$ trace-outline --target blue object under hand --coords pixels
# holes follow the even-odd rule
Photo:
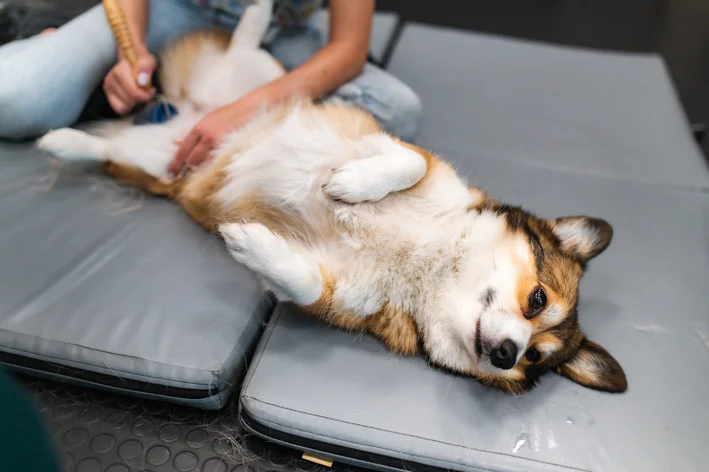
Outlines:
[[[153,124],[157,124],[164,123],[178,114],[177,108],[171,104],[166,102],[159,102],[147,108],[134,119],[133,123],[134,125]]]

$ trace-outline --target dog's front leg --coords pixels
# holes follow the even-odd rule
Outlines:
[[[351,203],[358,203],[367,201],[374,202],[379,201],[391,193],[408,189],[415,185],[425,176],[428,169],[428,157],[411,146],[407,146],[385,135],[374,135],[363,138],[363,149],[370,151],[369,156],[351,161],[335,169],[327,182],[323,186],[323,191],[333,199]]]
[[[259,223],[230,223],[219,226],[219,232],[224,239],[231,255],[239,262],[247,267],[260,278],[266,289],[272,291],[279,301],[295,303],[302,306],[316,305],[329,288],[318,263],[305,252],[299,252],[284,239]]]

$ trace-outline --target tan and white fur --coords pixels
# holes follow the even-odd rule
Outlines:
[[[176,201],[205,229],[221,234],[233,258],[248,267],[276,297],[336,327],[372,333],[392,351],[406,355],[423,354],[436,366],[480,379],[483,383],[512,393],[529,390],[541,374],[551,369],[585,386],[610,391],[624,391],[627,384],[622,368],[609,353],[580,333],[577,314],[578,284],[588,261],[609,245],[613,229],[603,220],[585,217],[542,220],[521,209],[494,201],[481,191],[466,185],[448,164],[428,151],[401,141],[381,131],[373,117],[356,107],[296,100],[262,112],[243,127],[227,136],[209,163],[173,180],[166,171],[179,139],[210,110],[234,100],[285,72],[258,44],[266,28],[271,1],[260,1],[250,6],[231,39],[204,33],[188,35],[162,55],[161,78],[167,98],[178,106],[181,114],[164,124],[135,126],[128,123],[98,127],[97,135],[66,128],[50,132],[38,141],[38,146],[66,160],[100,160],[112,176]]]

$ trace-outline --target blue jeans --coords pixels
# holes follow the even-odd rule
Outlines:
[[[116,43],[106,19],[103,7],[99,4],[61,27],[51,35],[34,37],[9,43],[0,48],[0,139],[34,138],[50,130],[71,125],[78,119],[90,96],[116,61]],[[405,84],[390,74],[368,63],[361,74],[335,91],[332,96],[361,107],[372,113],[385,130],[407,141],[412,141],[417,134],[421,115],[421,105],[418,96]],[[172,42],[188,32],[215,27],[232,30],[237,22],[236,18],[216,15],[211,11],[199,8],[186,0],[151,0],[147,35],[148,49],[156,55]],[[313,24],[313,28],[299,32],[282,32],[269,43],[270,52],[289,69],[296,67],[325,45],[326,34],[322,31],[327,25]]]

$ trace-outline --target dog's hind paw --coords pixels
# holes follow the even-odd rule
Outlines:
[[[248,265],[254,261],[257,266],[265,264],[265,259],[271,259],[272,254],[281,255],[277,253],[289,252],[286,242],[263,225],[258,223],[230,223],[221,225],[218,229],[232,255],[238,260]]]
[[[105,153],[105,143],[103,139],[99,137],[93,136],[83,131],[70,128],[61,128],[47,133],[37,140],[36,144],[39,149],[46,151],[61,159],[69,161],[92,160],[102,160]]]
[[[221,225],[218,230],[225,241],[228,249],[233,258],[253,271],[272,292],[282,301],[292,301],[305,306],[315,302],[321,295],[323,281],[319,266],[311,261],[306,257],[293,251],[286,240],[274,233],[264,225],[257,223],[231,223]]]

